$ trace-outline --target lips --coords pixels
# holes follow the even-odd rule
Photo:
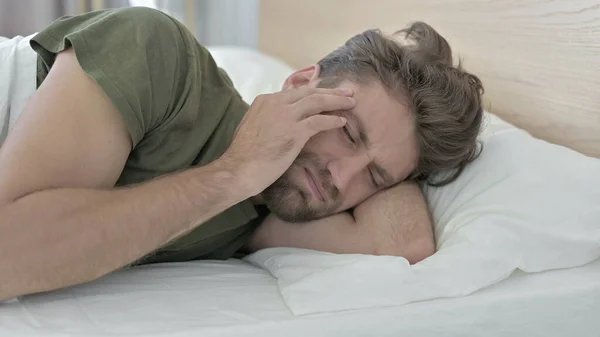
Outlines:
[[[321,201],[324,201],[324,196],[322,191],[318,183],[318,182],[308,169],[305,169],[307,177],[308,185],[309,188],[312,193],[314,198]]]

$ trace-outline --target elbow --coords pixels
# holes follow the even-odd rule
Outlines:
[[[405,257],[411,265],[422,261],[436,253],[436,248],[434,240],[430,239],[425,240],[420,240],[412,245],[411,249],[408,250]]]
[[[412,265],[418,263],[435,254],[436,250],[435,241],[433,237],[427,237],[414,240],[407,242],[396,242],[384,246],[380,246],[375,250],[377,255],[394,256],[403,257]]]
[[[3,290],[1,291],[0,292],[0,305],[4,302],[8,302],[18,297],[16,296]]]

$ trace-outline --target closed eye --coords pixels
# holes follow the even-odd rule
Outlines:
[[[345,127],[344,126],[343,131],[348,139],[351,143],[355,144],[355,142],[351,135],[350,134],[347,127]]]
[[[377,189],[379,188],[379,186],[376,180],[372,170],[369,170],[369,172],[373,186]]]

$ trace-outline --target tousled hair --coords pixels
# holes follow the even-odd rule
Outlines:
[[[380,81],[392,97],[408,103],[412,113],[419,152],[417,167],[408,178],[435,186],[445,185],[455,180],[462,172],[468,163],[472,162],[480,153],[480,145],[478,141],[483,115],[482,99],[483,85],[478,77],[464,70],[460,62],[454,66],[451,48],[447,41],[429,25],[423,22],[415,22],[407,28],[388,36],[376,29],[368,30],[351,38],[342,46],[319,61],[321,80],[319,86],[334,87],[344,80],[349,80],[358,83],[367,83],[374,80]],[[442,176],[437,173],[448,173]]]

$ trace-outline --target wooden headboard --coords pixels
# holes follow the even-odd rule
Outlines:
[[[259,46],[262,51],[275,56],[298,68],[315,62],[354,35],[366,29],[379,28],[388,34],[404,27],[414,21],[426,21],[448,40],[453,50],[463,61],[465,68],[479,76],[485,85],[486,110],[542,139],[567,146],[589,155],[600,157],[600,2],[596,0],[348,0],[260,0],[260,17]]]

